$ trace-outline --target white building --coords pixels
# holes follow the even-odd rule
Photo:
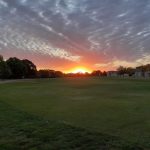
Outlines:
[[[107,73],[107,77],[117,77],[118,76],[118,72],[116,71],[108,71]]]
[[[127,74],[123,74],[123,77],[129,77],[129,74],[125,73]]]
[[[144,77],[144,73],[141,71],[136,71],[134,75],[135,77],[139,78]]]
[[[144,73],[144,77],[146,78],[150,78],[150,71],[148,71]]]

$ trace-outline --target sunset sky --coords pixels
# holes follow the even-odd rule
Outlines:
[[[26,58],[31,60],[36,64],[38,68],[47,68],[64,71],[67,71],[77,67],[84,67],[89,70],[113,70],[121,65],[126,66],[135,66],[150,63],[150,0],[0,0],[0,52],[6,60],[9,57],[18,57],[21,59]]]

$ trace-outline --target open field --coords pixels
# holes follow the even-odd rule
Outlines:
[[[138,150],[138,145],[144,149],[150,149],[150,80],[134,79],[119,79],[97,78],[63,78],[61,79],[55,79],[33,80],[23,81],[11,83],[0,84],[0,126],[3,130],[0,130],[0,146],[4,149],[11,149],[13,144],[15,149],[37,149],[113,149],[130,149],[133,147]]]

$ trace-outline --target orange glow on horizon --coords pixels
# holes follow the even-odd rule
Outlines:
[[[88,69],[84,67],[78,67],[74,68],[68,71],[65,72],[68,73],[83,73],[83,74],[87,73],[91,73],[92,72]]]
[[[71,66],[70,64],[70,66],[62,68],[58,67],[60,68],[55,67],[57,68],[52,67],[48,67],[38,66],[37,68],[38,72],[40,70],[47,70],[48,69],[49,70],[62,71],[62,72],[67,74],[68,73],[75,73],[73,74],[80,73],[85,74],[86,73],[90,73],[94,70],[90,68],[85,66]]]

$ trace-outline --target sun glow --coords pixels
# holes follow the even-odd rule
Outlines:
[[[86,73],[90,73],[91,71],[86,68],[82,67],[78,67],[73,69],[67,72],[72,73],[80,73],[85,74]]]

